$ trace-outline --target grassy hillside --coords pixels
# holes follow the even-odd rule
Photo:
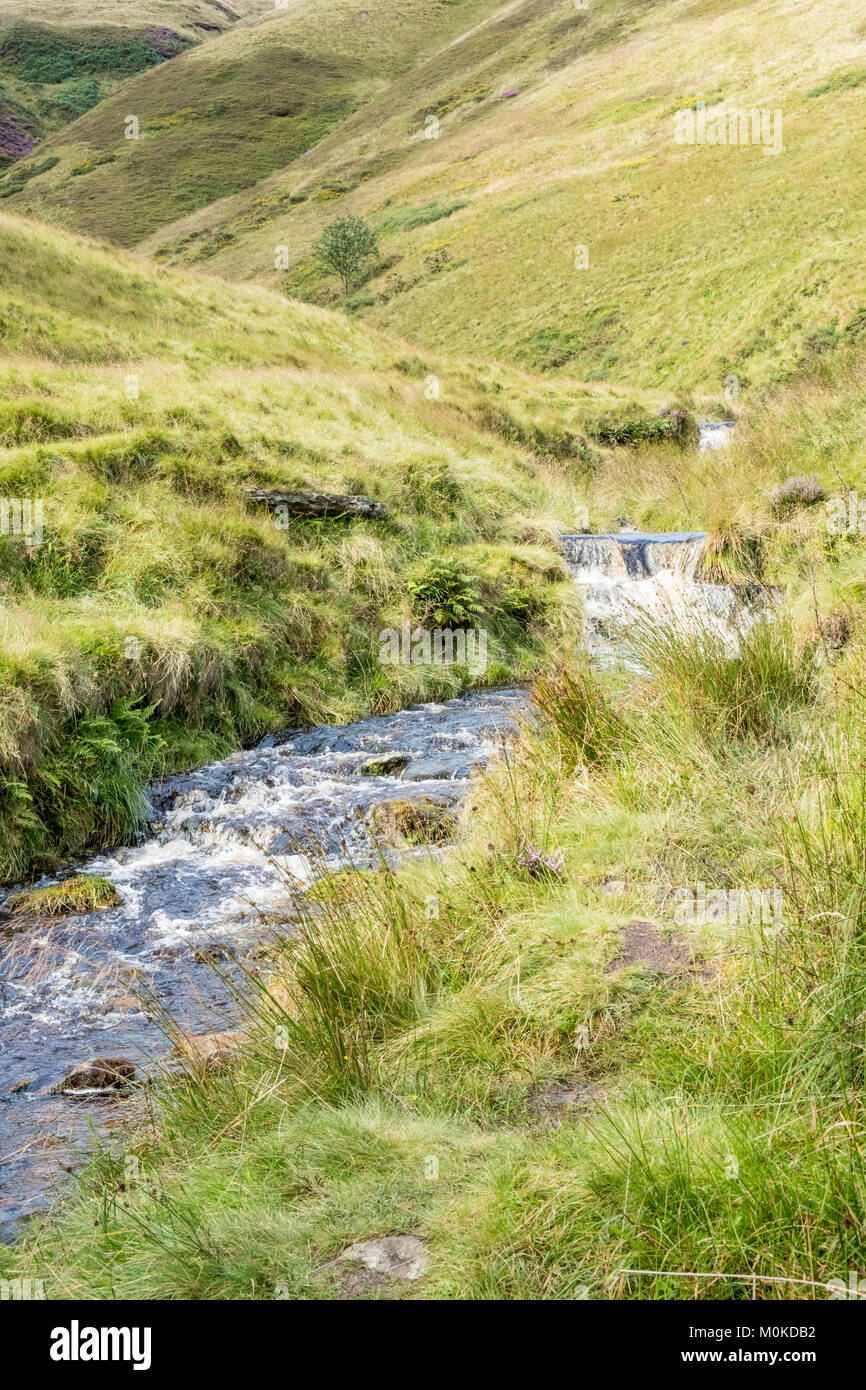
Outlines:
[[[398,13],[388,0],[373,0],[365,9],[350,7],[341,0],[296,0],[294,4],[185,53],[180,60],[148,73],[46,142],[40,155],[59,161],[28,180],[26,189],[14,199],[17,209],[131,246],[173,220],[245,187],[302,157],[357,110],[383,94],[396,74],[408,72],[444,43],[495,8],[494,0],[408,0]],[[138,139],[125,138],[125,117],[135,113],[140,127]]]
[[[145,0],[144,5],[126,6],[106,0],[54,0],[42,5],[34,18],[32,5],[16,0],[4,0],[0,8],[0,169],[16,165],[13,175],[1,186],[4,197],[55,163],[57,157],[47,152],[30,163],[23,162],[46,136],[69,124],[124,86],[136,74],[147,71],[194,45],[274,8],[270,0],[236,0],[231,6],[216,0]]]
[[[6,1272],[45,1278],[48,1298],[824,1299],[864,1265],[863,1047],[866,970],[864,882],[863,529],[833,536],[814,490],[772,495],[791,469],[813,471],[828,498],[851,489],[866,496],[864,358],[839,351],[751,413],[731,456],[662,457],[647,448],[600,462],[591,485],[593,510],[634,499],[637,520],[676,528],[701,513],[728,519],[711,537],[716,562],[734,563],[736,534],[759,539],[764,576],[779,586],[794,615],[755,630],[732,659],[708,635],[646,634],[646,676],[618,689],[575,664],[538,683],[542,722],[474,792],[455,854],[391,872],[345,875],[316,890],[301,928],[275,949],[269,990],[249,985],[245,1036],[232,1062],[164,1083],[160,1117],[93,1163],[77,1198],[2,1258]],[[375,1280],[332,1261],[354,1243],[391,1233],[421,1240],[430,1264],[417,1282]],[[682,910],[703,889],[714,906],[705,918]],[[755,916],[754,893],[779,896],[770,914]],[[847,628],[834,606],[848,604]]]
[[[122,26],[128,29],[137,26],[166,26],[191,39],[200,39],[222,32],[238,23],[269,12],[274,8],[273,0],[134,0],[133,4],[120,0],[40,0],[38,8],[38,23],[62,30],[73,30],[85,23],[95,26]],[[0,0],[0,25],[6,26],[25,20],[32,20],[34,6],[27,0]]]
[[[129,834],[142,819],[141,780],[163,769],[195,764],[271,727],[393,708],[426,692],[457,689],[468,673],[443,668],[381,667],[375,659],[380,627],[424,614],[410,605],[406,577],[425,578],[434,556],[468,589],[492,635],[488,682],[528,675],[548,644],[574,640],[575,601],[552,544],[560,528],[569,529],[585,470],[606,453],[584,435],[605,411],[627,416],[657,402],[634,402],[628,392],[571,388],[564,404],[553,388],[497,367],[425,356],[333,315],[261,290],[169,273],[46,228],[0,218],[0,381],[0,494],[44,508],[43,538],[35,545],[15,533],[0,537],[0,574],[4,603],[0,708],[2,876],[15,875],[43,859]],[[268,511],[244,501],[243,486],[370,494],[388,506],[388,521],[297,521],[280,531]]]
[[[631,0],[595,0],[584,13],[552,0],[524,0],[508,7],[395,84],[299,162],[250,190],[145,238],[145,249],[171,261],[208,258],[208,264],[233,278],[251,278],[319,302],[334,302],[339,285],[309,262],[309,248],[330,218],[348,211],[364,214],[381,232],[383,271],[356,291],[356,306],[372,322],[441,348],[496,354],[538,370],[644,383],[719,384],[733,372],[742,388],[783,375],[806,353],[855,319],[866,294],[866,263],[861,234],[864,156],[859,134],[866,109],[866,14],[820,0],[806,8],[768,0],[636,4]],[[677,144],[675,113],[702,99],[727,111],[753,107],[782,112],[782,153],[767,155],[761,147]],[[274,272],[274,246],[290,247],[290,274]],[[439,119],[439,139],[425,139],[426,121]],[[587,247],[588,268],[575,265],[575,247]]]

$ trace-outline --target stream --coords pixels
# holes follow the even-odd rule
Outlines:
[[[180,1028],[192,1034],[226,1030],[234,1023],[232,999],[212,966],[213,956],[250,962],[273,933],[273,918],[291,915],[293,898],[320,872],[375,861],[363,818],[376,802],[426,798],[456,806],[529,705],[525,690],[505,689],[411,707],[393,715],[264,739],[258,746],[154,787],[149,837],[142,843],[97,856],[75,870],[109,878],[122,900],[121,906],[74,918],[7,918],[0,928],[0,1228],[8,1237],[22,1217],[41,1207],[68,1183],[68,1172],[124,1126],[132,1102],[113,1092],[77,1096],[52,1094],[52,1089],[72,1067],[94,1056],[130,1059],[141,1072],[166,1050],[166,1040],[155,1022],[137,1006],[136,990],[154,991]],[[407,766],[396,776],[364,776],[363,766],[382,754],[402,754]]]
[[[92,1057],[129,1058],[142,1075],[166,1053],[167,1039],[146,1009],[142,992],[154,994],[179,1027],[191,1035],[227,1030],[236,1022],[232,997],[213,968],[213,960],[255,962],[279,918],[291,917],[293,902],[317,874],[374,858],[364,819],[377,802],[427,798],[455,807],[530,707],[527,691],[506,688],[423,705],[341,727],[321,727],[264,738],[256,747],[152,787],[149,832],[139,844],[105,852],[68,871],[108,877],[121,899],[120,906],[85,915],[55,918],[0,915],[0,1238],[13,1239],[25,1218],[68,1190],[71,1174],[102,1144],[120,1148],[131,1119],[140,1118],[142,1100],[116,1093],[60,1095],[53,1089],[74,1066]],[[587,650],[601,665],[612,661],[637,611],[659,618],[692,611],[728,630],[751,600],[731,587],[700,582],[703,533],[643,534],[625,529],[617,535],[564,535],[560,549],[585,597]],[[365,763],[388,754],[400,754],[403,766],[392,775],[364,775]],[[730,426],[701,426],[701,448],[723,447],[731,437]]]

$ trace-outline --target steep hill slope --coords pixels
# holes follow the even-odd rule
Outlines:
[[[146,0],[143,5],[126,5],[99,0],[94,5],[82,0],[50,0],[33,13],[33,6],[18,0],[2,0],[0,7],[0,165],[13,163],[27,156],[45,135],[66,125],[127,83],[134,75],[149,70],[176,54],[241,22],[245,16],[273,9],[263,0],[238,0],[230,6],[219,0]],[[18,166],[16,181],[25,182],[36,166]]]
[[[21,209],[131,246],[172,220],[237,191],[302,156],[356,111],[384,93],[393,77],[411,70],[468,26],[495,10],[495,0],[408,0],[398,12],[391,0],[371,0],[365,9],[339,0],[295,0],[292,5],[183,54],[177,61],[153,70],[70,125],[39,153],[58,162],[32,178],[16,202]],[[140,129],[136,139],[126,137],[126,116],[136,114]]]
[[[0,0],[0,24],[4,27],[23,21],[38,20],[39,25],[49,25],[59,31],[74,31],[83,25],[100,26],[121,26],[128,29],[138,26],[165,26],[190,39],[199,39],[222,32],[247,18],[271,12],[274,7],[273,0],[135,0],[134,4],[126,0],[39,0],[38,15],[34,15],[34,7],[30,0]]]
[[[866,251],[861,235],[865,156],[859,134],[866,111],[866,5],[839,8],[825,0],[796,8],[780,0],[681,0],[651,5],[601,0],[584,12],[551,0],[520,0],[392,85],[385,98],[359,112],[298,165],[143,241],[144,248],[168,259],[200,260],[232,277],[256,279],[323,303],[336,298],[337,286],[308,260],[311,244],[337,213],[360,212],[380,229],[384,271],[358,291],[357,307],[375,323],[435,345],[509,356],[533,368],[654,383],[739,380],[739,387],[779,375],[854,319],[866,293]],[[684,109],[696,116],[701,99],[709,111],[765,110],[767,145],[680,144]],[[282,276],[274,270],[275,246],[288,246],[293,270]]]

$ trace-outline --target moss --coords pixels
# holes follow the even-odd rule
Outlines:
[[[425,798],[418,800],[408,800],[379,803],[373,809],[371,820],[378,838],[383,843],[398,847],[405,844],[413,845],[446,843],[454,838],[457,822],[453,811],[444,805]]]

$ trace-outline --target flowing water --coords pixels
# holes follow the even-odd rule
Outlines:
[[[735,585],[707,583],[701,575],[705,536],[702,532],[641,533],[625,526],[620,532],[601,535],[577,534],[560,537],[560,549],[585,600],[585,646],[594,660],[603,666],[619,663],[639,670],[639,663],[629,655],[629,634],[638,625],[671,625],[696,631],[707,629],[719,635],[730,653],[736,652],[738,636],[767,608],[767,593],[759,584]],[[700,450],[723,448],[731,441],[733,425],[707,423],[700,425]]]
[[[375,803],[425,797],[453,806],[465,796],[470,777],[488,762],[528,705],[525,691],[482,692],[340,727],[319,727],[279,739],[271,736],[255,747],[153,788],[151,833],[143,843],[98,856],[76,871],[108,876],[123,901],[119,907],[83,916],[50,920],[7,917],[0,927],[0,1215],[10,1235],[17,1221],[62,1187],[68,1169],[127,1125],[137,1101],[114,1095],[56,1095],[50,1090],[72,1066],[94,1056],[127,1057],[142,1071],[166,1049],[164,1035],[135,1000],[152,991],[184,1031],[199,1033],[231,1028],[234,1004],[212,965],[214,955],[251,962],[274,929],[269,919],[290,916],[293,901],[317,873],[373,858],[364,818]],[[407,765],[397,776],[364,776],[363,766],[380,754],[402,754]]]
[[[264,739],[257,747],[152,788],[152,823],[143,842],[99,856],[69,871],[105,875],[117,889],[122,905],[90,915],[49,920],[0,915],[0,1227],[11,1236],[21,1218],[68,1185],[68,1174],[99,1144],[121,1138],[143,1103],[114,1093],[73,1097],[51,1090],[73,1066],[93,1056],[127,1057],[142,1071],[165,1053],[166,1041],[144,1002],[149,994],[189,1033],[215,1032],[233,1025],[233,1000],[213,968],[215,954],[230,970],[257,960],[276,920],[291,918],[293,903],[316,874],[353,862],[370,862],[372,851],[364,819],[376,802],[425,797],[456,805],[529,706],[525,691],[505,690],[417,706],[391,716]],[[588,650],[601,663],[627,659],[627,635],[637,616],[659,621],[691,615],[729,635],[760,600],[736,588],[701,581],[702,532],[643,535],[626,529],[619,534],[563,536],[560,548],[585,598]],[[401,754],[406,766],[394,776],[364,775],[364,764],[383,754]],[[701,449],[721,447],[731,439],[729,426],[703,425]]]
[[[699,449],[702,453],[711,449],[723,448],[732,442],[734,431],[734,422],[704,422],[699,425],[700,436]]]
[[[559,545],[584,599],[586,650],[602,666],[616,662],[636,667],[636,663],[629,655],[629,635],[637,624],[666,625],[717,632],[729,652],[736,652],[738,634],[766,609],[766,592],[757,585],[724,585],[704,582],[700,576],[704,537],[701,533],[641,533],[625,530],[617,534],[563,536]]]

